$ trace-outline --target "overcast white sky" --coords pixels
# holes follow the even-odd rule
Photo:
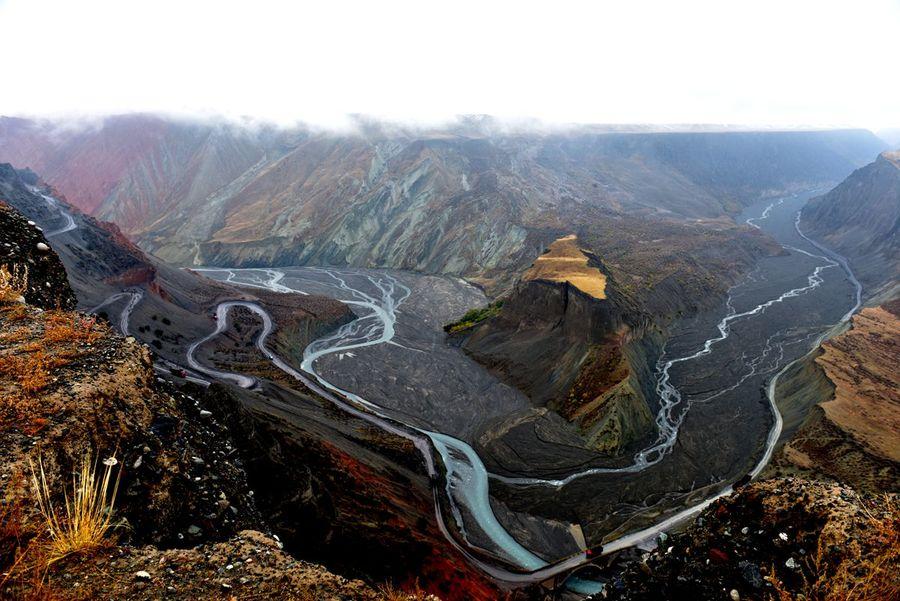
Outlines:
[[[458,114],[484,113],[505,117],[532,117],[551,122],[638,123],[723,123],[757,125],[852,125],[875,129],[900,126],[900,81],[897,54],[900,49],[900,0],[613,1],[601,2],[459,0],[275,2],[263,1],[0,0],[1,115],[95,114],[140,111],[245,115],[282,122],[301,120],[332,125],[351,112],[401,120],[434,121]]]

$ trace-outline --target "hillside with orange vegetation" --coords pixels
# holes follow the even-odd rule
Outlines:
[[[900,318],[886,308],[874,307],[865,309],[853,319],[851,331],[823,344],[824,353],[816,359],[835,386],[834,398],[821,404],[827,419],[849,434],[870,453],[885,459],[900,463],[900,374],[897,363],[900,352]]]
[[[576,234],[572,234],[560,238],[550,244],[546,252],[537,258],[532,266],[524,273],[523,280],[541,280],[555,282],[567,282],[583,292],[597,299],[605,299],[606,277],[597,267],[589,266],[589,257],[579,248]]]
[[[897,363],[900,350],[900,303],[896,301],[878,307],[866,308],[852,318],[852,328],[822,344],[823,351],[815,360],[815,365],[824,375],[831,390],[809,412],[808,416],[793,436],[784,446],[781,457],[776,457],[775,470],[796,469],[833,478],[864,490],[897,490],[900,486],[900,376]]]

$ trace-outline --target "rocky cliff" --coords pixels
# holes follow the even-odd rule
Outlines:
[[[778,248],[748,228],[702,226],[623,219],[597,226],[581,226],[574,250],[603,280],[603,293],[596,297],[599,286],[569,268],[562,270],[546,258],[554,254],[554,245],[540,257],[504,301],[497,314],[453,335],[468,354],[529,396],[537,408],[532,414],[498,426],[484,435],[480,444],[512,465],[515,458],[505,450],[527,427],[539,431],[546,420],[561,417],[577,426],[581,445],[609,456],[623,455],[655,435],[655,367],[669,323],[717,303],[728,286],[765,254],[778,252]],[[561,257],[562,265],[573,265],[574,257]]]
[[[849,259],[854,271],[867,289],[866,294],[872,294],[885,285],[900,280],[900,169],[900,153],[883,153],[872,163],[856,171],[838,186],[825,195],[814,200],[803,210],[802,225],[810,234]]]
[[[789,373],[777,391],[784,407],[797,407],[798,417],[787,431],[789,436],[769,472],[775,473],[798,472],[834,479],[870,492],[895,491],[900,487],[900,381],[897,370],[897,358],[900,354],[900,301],[895,300],[882,306],[865,308],[853,318],[851,329],[825,342],[818,354],[799,369]]]

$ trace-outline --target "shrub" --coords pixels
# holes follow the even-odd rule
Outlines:
[[[56,343],[82,343],[91,344],[103,336],[96,318],[70,312],[60,311],[54,311],[47,313],[44,337],[47,342]]]
[[[501,300],[490,304],[485,307],[470,310],[457,321],[444,326],[444,330],[449,333],[456,333],[470,328],[492,317],[498,315],[503,305],[503,301]]]
[[[879,509],[873,502],[869,507],[865,501],[861,502],[864,514],[863,546],[854,541],[842,547],[846,557],[835,568],[829,556],[830,550],[822,539],[813,559],[813,567],[818,578],[815,587],[807,591],[808,597],[828,601],[879,601],[889,599],[900,599],[900,576],[898,569],[900,562],[900,504],[895,496],[885,494],[883,507]]]
[[[42,350],[27,352],[31,349],[21,349],[25,351],[15,355],[8,355],[0,356],[0,373],[14,379],[19,386],[22,393],[27,396],[32,396],[47,386],[51,382],[50,371],[61,364],[61,360],[50,357]]]
[[[428,593],[421,588],[417,581],[406,591],[398,588],[391,584],[386,584],[381,587],[380,591],[386,601],[440,601],[437,597]]]
[[[115,502],[121,474],[120,470],[113,483],[112,476],[113,468],[118,463],[115,458],[105,459],[102,477],[98,478],[96,461],[92,462],[89,455],[84,455],[77,472],[73,477],[71,498],[66,494],[63,508],[59,510],[54,506],[42,463],[38,457],[38,468],[31,464],[32,486],[37,497],[40,511],[49,533],[47,560],[48,565],[73,554],[87,553],[111,544],[107,534],[116,526],[112,521]]]

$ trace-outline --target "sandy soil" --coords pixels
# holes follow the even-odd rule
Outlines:
[[[577,237],[573,234],[558,239],[550,245],[547,252],[536,259],[533,265],[525,274],[525,280],[544,280],[556,282],[568,282],[583,292],[599,299],[606,299],[606,277],[599,269],[588,266],[588,258],[578,246]]]

